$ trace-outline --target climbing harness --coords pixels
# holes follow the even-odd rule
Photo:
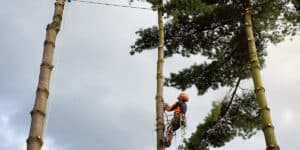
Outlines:
[[[178,117],[179,118],[180,130],[180,136],[181,134],[180,139],[181,137],[180,143],[183,143],[183,139],[185,138],[186,132],[186,118],[185,114],[181,113],[180,113]],[[164,122],[166,127],[168,128],[172,122],[172,121],[174,118],[174,114],[170,114],[172,115],[165,113],[167,112],[164,112],[165,120]],[[174,142],[176,150],[183,150],[184,148],[183,144],[179,144],[178,146],[177,134],[176,132],[172,132],[172,136],[174,137],[175,142]],[[170,129],[168,129],[166,130],[165,131],[164,136],[168,136],[168,130],[170,130]],[[172,130],[174,129],[171,129],[171,131]],[[171,118],[173,119],[170,119]]]
[[[222,103],[226,103],[226,107],[225,105],[223,112],[222,109],[220,113],[220,118],[215,121],[215,123],[214,123],[210,126],[209,126],[204,130],[200,136],[200,139],[202,139],[206,138],[207,134],[216,127],[218,128],[219,124],[220,126],[220,121],[222,121],[222,120],[226,114],[230,107],[230,105],[231,105],[240,83],[241,79],[241,77],[239,77],[236,83],[235,87],[231,87],[229,91],[228,91],[224,97],[223,101],[222,102]],[[205,141],[201,140],[200,142],[204,144],[207,145],[207,143],[203,143]]]

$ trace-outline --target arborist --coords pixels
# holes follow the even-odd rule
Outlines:
[[[186,116],[185,116],[187,109],[187,105],[186,103],[189,99],[188,95],[186,93],[182,93],[178,96],[178,100],[173,104],[169,106],[169,105],[165,103],[164,108],[164,110],[169,112],[174,111],[174,116],[171,121],[167,128],[166,136],[165,136],[163,140],[163,145],[164,143],[165,147],[169,147],[171,144],[173,136],[173,133],[180,128],[180,127],[185,125],[186,121]]]

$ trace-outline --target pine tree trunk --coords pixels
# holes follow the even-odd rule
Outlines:
[[[52,66],[55,44],[56,38],[58,33],[60,29],[62,18],[65,2],[67,0],[56,0],[54,14],[52,23],[48,24],[47,28],[46,39],[44,43],[44,49],[42,61],[41,65],[38,85],[36,93],[35,103],[32,112],[31,110],[31,115],[32,119],[31,123],[29,136],[27,140],[27,150],[41,150],[43,143],[42,139],[43,135],[44,122],[46,115],[46,109],[47,101],[49,94],[49,84],[51,72],[53,65]]]
[[[164,150],[164,147],[161,141],[164,136],[164,119],[163,112],[164,114],[163,105],[164,105],[163,98],[163,72],[164,52],[164,36],[163,17],[163,0],[160,0],[158,6],[158,27],[159,29],[158,33],[159,39],[158,51],[157,70],[157,82],[156,101],[156,119],[157,125],[156,123],[157,133],[157,150]]]
[[[245,12],[245,23],[247,39],[248,41],[249,55],[251,63],[251,72],[255,88],[256,98],[257,101],[259,106],[260,116],[262,127],[264,134],[267,147],[267,150],[279,150],[279,146],[277,144],[276,138],[275,136],[274,127],[272,123],[271,118],[270,110],[267,104],[267,98],[266,100],[265,90],[263,86],[260,71],[260,65],[256,50],[255,40],[254,38],[252,24],[251,13],[251,9],[252,8],[248,7]]]

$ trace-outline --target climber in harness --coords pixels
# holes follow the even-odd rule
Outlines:
[[[189,99],[188,95],[186,93],[182,93],[178,96],[178,100],[173,104],[169,106],[170,105],[166,104],[164,106],[164,110],[169,112],[174,111],[174,116],[171,121],[169,125],[167,127],[166,137],[164,137],[163,142],[163,144],[166,146],[164,147],[169,147],[171,144],[173,136],[173,133],[177,130],[182,126],[186,124],[185,123],[186,119],[185,114],[187,110],[187,106],[186,103]]]

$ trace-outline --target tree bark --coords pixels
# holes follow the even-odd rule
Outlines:
[[[44,123],[46,115],[46,107],[49,94],[49,84],[51,73],[52,68],[53,70],[53,58],[56,38],[58,33],[60,29],[63,13],[65,2],[67,0],[56,0],[55,5],[55,9],[53,19],[51,23],[47,25],[46,39],[44,43],[44,49],[42,61],[40,69],[39,81],[36,93],[35,103],[32,111],[31,112],[31,117],[32,117],[30,129],[29,136],[27,140],[27,150],[40,150],[43,144],[43,139],[42,141],[43,133]]]
[[[162,144],[162,139],[164,136],[164,117],[163,115],[164,111],[163,109],[164,105],[163,98],[163,72],[164,52],[164,36],[163,17],[163,0],[159,0],[158,9],[158,28],[159,28],[158,32],[159,40],[158,51],[157,70],[157,77],[156,104],[156,114],[157,142],[157,150],[163,150],[165,149],[163,143]]]
[[[261,121],[262,128],[264,133],[266,145],[267,145],[267,150],[279,150],[279,146],[277,144],[276,138],[274,130],[274,127],[272,123],[271,118],[270,110],[268,106],[264,88],[263,85],[260,72],[260,65],[259,60],[257,54],[254,36],[253,33],[252,21],[251,16],[251,8],[249,4],[248,6],[245,10],[245,25],[249,51],[249,56],[251,64],[251,72],[254,84],[257,102],[258,102]]]

